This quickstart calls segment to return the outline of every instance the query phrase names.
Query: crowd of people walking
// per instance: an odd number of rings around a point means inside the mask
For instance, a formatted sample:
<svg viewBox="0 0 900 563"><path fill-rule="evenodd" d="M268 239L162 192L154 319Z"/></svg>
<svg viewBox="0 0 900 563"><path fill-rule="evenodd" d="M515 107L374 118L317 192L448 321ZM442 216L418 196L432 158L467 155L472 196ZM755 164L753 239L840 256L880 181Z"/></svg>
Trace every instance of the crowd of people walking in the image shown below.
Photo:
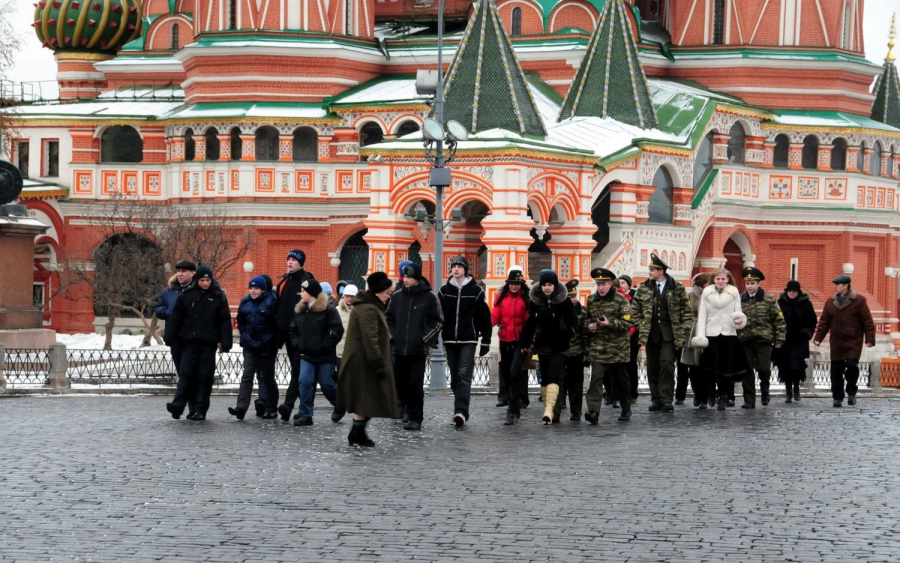
<svg viewBox="0 0 900 563"><path fill-rule="evenodd" d="M668 274L668 265L651 253L647 279L634 289L631 278L600 267L590 272L594 287L584 306L578 298L579 280L560 281L554 270L544 270L530 289L521 268L512 267L491 308L482 285L470 275L466 258L453 258L447 282L435 290L417 265L407 259L399 265L400 281L396 287L384 272L371 273L363 287L340 281L335 288L306 271L303 250L288 252L285 273L276 285L266 274L252 278L238 307L237 324L245 362L236 404L227 411L242 421L250 408L254 381L259 393L253 404L258 418L292 420L295 426L313 426L317 385L332 408L331 421L338 422L352 412L349 444L372 447L366 425L370 418L402 419L406 431L422 430L425 374L430 355L443 343L454 401L451 422L459 428L469 423L471 390L476 355L488 355L494 326L499 328L499 390L497 407L506 407L505 425L516 425L528 404L528 369L538 371L544 425L558 423L567 402L571 420L598 424L602 404L619 409L618 421L629 422L638 393L638 351L645 348L651 412L672 412L685 401L689 383L697 409L735 407L735 383L741 382L744 409L757 408L756 383L758 377L761 406L770 404L772 365L776 365L787 403L799 402L812 340L817 347L829 335L833 405L856 404L861 348L875 344L875 327L864 297L852 290L849 275L834 277L834 295L826 303L820 319L798 281L790 280L779 298L763 289L764 273L752 266L742 269L744 292L739 291L728 269L694 275L689 289ZM182 261L159 299L155 314L166 322L165 337L179 376L175 397L166 406L172 417L200 421L208 416L217 352L228 352L233 340L228 300L208 267ZM284 347L292 373L281 404L275 376L276 358ZM585 368L591 371L586 394L584 390Z"/></svg>

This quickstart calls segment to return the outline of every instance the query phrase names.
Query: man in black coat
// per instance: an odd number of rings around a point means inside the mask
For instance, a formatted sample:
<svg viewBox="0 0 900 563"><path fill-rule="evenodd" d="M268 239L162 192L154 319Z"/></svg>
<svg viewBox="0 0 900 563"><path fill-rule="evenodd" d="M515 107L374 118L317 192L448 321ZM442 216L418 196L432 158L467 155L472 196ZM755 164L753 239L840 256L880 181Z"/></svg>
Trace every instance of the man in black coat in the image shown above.
<svg viewBox="0 0 900 563"><path fill-rule="evenodd" d="M289 330L292 348L300 365L299 384L299 393L300 403L298 415L294 422L295 427L313 425L314 399L317 383L321 388L323 394L332 405L336 407L337 393L337 385L335 381L335 368L337 361L336 348L344 333L343 325L339 314L318 282L312 278L303 282L301 286L301 301L295 306L295 315ZM332 420L338 422L345 413L341 410L335 409Z"/></svg>
<svg viewBox="0 0 900 563"><path fill-rule="evenodd" d="M167 404L167 409L175 420L180 417L188 400L189 389L195 389L195 411L187 416L188 420L203 421L209 408L216 366L216 352L228 352L232 346L232 327L228 299L214 278L210 267L200 266L194 275L192 285L177 298L166 333L170 347L174 339L180 340L184 347L180 369L181 378L173 401Z"/></svg>
<svg viewBox="0 0 900 563"><path fill-rule="evenodd" d="M169 321L178 297L190 286L194 274L197 268L193 262L183 260L176 263L175 274L169 280L168 286L162 292L154 309L157 318L164 321ZM182 343L177 339L170 339L172 343L170 350L176 375L179 372L183 349ZM188 406L190 413L194 412L193 394L189 394Z"/></svg>
<svg viewBox="0 0 900 563"><path fill-rule="evenodd" d="M474 369L476 347L480 336L481 340L479 355L484 356L488 353L492 334L492 323L484 291L468 273L469 269L468 263L464 257L458 256L451 261L449 281L440 290L439 297L445 322L442 331L443 340L447 356L447 365L451 374L451 387L455 397L453 422L458 427L463 427L469 418L469 411L471 386Z"/></svg>
<svg viewBox="0 0 900 563"><path fill-rule="evenodd" d="M416 431L421 429L423 418L424 380L428 349L436 340L443 323L443 317L440 305L427 279L422 276L421 269L411 262L402 269L403 287L394 292L386 311L386 318L390 330L393 346L394 374L398 395L406 410L407 421L403 427L407 430Z"/></svg>
<svg viewBox="0 0 900 563"><path fill-rule="evenodd" d="M282 277L276 288L276 294L279 300L276 321L280 342L285 345L286 350L291 367L291 375L289 384L286 391L284 403L278 407L278 411L283 421L289 420L290 414L299 395L300 360L291 341L289 332L295 313L295 308L300 301L301 286L304 281L314 279L312 274L304 270L306 255L302 250L296 249L289 252L287 258L287 271Z"/></svg>

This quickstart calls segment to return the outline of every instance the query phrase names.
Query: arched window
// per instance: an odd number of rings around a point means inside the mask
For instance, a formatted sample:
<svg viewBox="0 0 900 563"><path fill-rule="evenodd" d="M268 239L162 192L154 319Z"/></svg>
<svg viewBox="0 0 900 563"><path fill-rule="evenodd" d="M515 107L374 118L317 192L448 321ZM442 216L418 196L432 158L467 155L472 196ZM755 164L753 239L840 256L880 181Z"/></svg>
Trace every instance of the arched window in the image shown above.
<svg viewBox="0 0 900 563"><path fill-rule="evenodd" d="M360 289L365 288L365 275L368 268L369 260L369 247L364 237L368 230L364 229L350 237L344 244L341 249L340 254L339 279L349 281L357 284Z"/></svg>
<svg viewBox="0 0 900 563"><path fill-rule="evenodd" d="M870 161L870 174L876 176L880 176L882 172L881 171L883 149L880 141L876 141L873 147L873 152Z"/></svg>
<svg viewBox="0 0 900 563"><path fill-rule="evenodd" d="M713 45L720 45L724 44L725 20L725 0L715 0L714 3L713 38Z"/></svg>
<svg viewBox="0 0 900 563"><path fill-rule="evenodd" d="M846 170L846 159L847 143L845 139L841 138L837 138L832 142L831 165L832 170Z"/></svg>
<svg viewBox="0 0 900 563"><path fill-rule="evenodd" d="M237 0L229 0L228 21L228 29L233 30L237 29Z"/></svg>
<svg viewBox="0 0 900 563"><path fill-rule="evenodd" d="M359 137L359 143L360 147L363 147L382 142L383 140L383 132L380 126L375 122L369 121L360 128Z"/></svg>
<svg viewBox="0 0 900 563"><path fill-rule="evenodd" d="M230 159L233 161L241 160L242 154L242 142L239 128L235 127L230 130Z"/></svg>
<svg viewBox="0 0 900 563"><path fill-rule="evenodd" d="M713 133L711 130L702 140L696 151L693 174L693 186L695 190L700 188L709 172L712 170L712 155Z"/></svg>
<svg viewBox="0 0 900 563"><path fill-rule="evenodd" d="M801 165L805 169L817 169L819 143L817 138L813 135L809 135L804 138L803 144Z"/></svg>
<svg viewBox="0 0 900 563"><path fill-rule="evenodd" d="M518 36L522 34L522 10L519 6L512 9L511 16L511 36Z"/></svg>
<svg viewBox="0 0 900 563"><path fill-rule="evenodd" d="M859 172L864 174L868 171L865 170L865 161L866 145L865 141L862 141L860 147L859 151L857 155L857 167Z"/></svg>
<svg viewBox="0 0 900 563"><path fill-rule="evenodd" d="M142 161L143 142L138 132L132 126L112 126L104 130L101 139L101 163L138 163Z"/></svg>
<svg viewBox="0 0 900 563"><path fill-rule="evenodd" d="M784 134L779 134L775 139L775 144L773 156L773 168L788 168L789 162L789 156L790 142L788 136Z"/></svg>
<svg viewBox="0 0 900 563"><path fill-rule="evenodd" d="M739 122L734 123L729 132L731 136L728 143L727 152L728 162L734 164L744 164L745 158L745 133L743 127Z"/></svg>
<svg viewBox="0 0 900 563"><path fill-rule="evenodd" d="M279 158L278 144L279 146L279 136L278 132L274 127L264 126L256 130L255 137L255 153L257 161L277 161Z"/></svg>
<svg viewBox="0 0 900 563"><path fill-rule="evenodd" d="M176 23L174 23L171 28L170 37L170 49L177 50L179 47L179 25Z"/></svg>
<svg viewBox="0 0 900 563"><path fill-rule="evenodd" d="M193 138L193 128L187 128L184 133L184 161L194 161L196 152L195 146L195 142Z"/></svg>
<svg viewBox="0 0 900 563"><path fill-rule="evenodd" d="M420 131L420 127L418 123L412 120L404 121L397 130L397 136L402 137L406 135Z"/></svg>
<svg viewBox="0 0 900 563"><path fill-rule="evenodd" d="M851 50L851 35L852 31L851 24L851 7L849 3L844 5L843 24L842 49Z"/></svg>
<svg viewBox="0 0 900 563"><path fill-rule="evenodd" d="M220 149L220 142L218 136L218 131L214 128L208 128L204 134L206 150L206 161L215 161L219 160L221 152Z"/></svg>
<svg viewBox="0 0 900 563"><path fill-rule="evenodd" d="M660 167L654 175L652 184L656 188L649 201L648 211L650 223L672 223L673 217L673 182L670 174L665 168Z"/></svg>
<svg viewBox="0 0 900 563"><path fill-rule="evenodd" d="M309 127L301 127L294 131L292 144L293 154L293 161L298 162L316 162L318 159L318 141L317 132L313 129Z"/></svg>

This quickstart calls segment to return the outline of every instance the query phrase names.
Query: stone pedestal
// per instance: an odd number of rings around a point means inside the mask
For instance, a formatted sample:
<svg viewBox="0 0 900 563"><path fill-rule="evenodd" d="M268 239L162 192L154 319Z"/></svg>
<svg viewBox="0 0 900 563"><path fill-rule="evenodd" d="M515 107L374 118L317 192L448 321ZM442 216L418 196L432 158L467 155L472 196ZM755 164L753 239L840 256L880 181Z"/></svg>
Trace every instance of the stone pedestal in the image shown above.
<svg viewBox="0 0 900 563"><path fill-rule="evenodd" d="M33 275L34 245L35 237L45 232L49 228L40 222L26 216L26 210L23 206L13 205L0 206L0 342L7 348L48 348L55 340L55 332L42 328L42 312L33 305Z"/></svg>

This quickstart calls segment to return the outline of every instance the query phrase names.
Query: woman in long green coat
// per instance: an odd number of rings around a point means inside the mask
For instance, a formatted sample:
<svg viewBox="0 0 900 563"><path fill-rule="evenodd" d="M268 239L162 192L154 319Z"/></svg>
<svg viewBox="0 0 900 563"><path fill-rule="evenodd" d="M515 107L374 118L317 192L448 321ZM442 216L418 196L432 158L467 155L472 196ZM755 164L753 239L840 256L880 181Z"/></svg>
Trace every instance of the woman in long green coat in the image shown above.
<svg viewBox="0 0 900 563"><path fill-rule="evenodd" d="M338 380L338 409L353 413L353 426L348 437L349 445L372 447L375 443L366 435L366 426L369 418L400 418L391 358L390 335L384 312L392 291L392 283L384 272L375 272L367 278L367 290L359 292L353 303L345 337L345 343Z"/></svg>

